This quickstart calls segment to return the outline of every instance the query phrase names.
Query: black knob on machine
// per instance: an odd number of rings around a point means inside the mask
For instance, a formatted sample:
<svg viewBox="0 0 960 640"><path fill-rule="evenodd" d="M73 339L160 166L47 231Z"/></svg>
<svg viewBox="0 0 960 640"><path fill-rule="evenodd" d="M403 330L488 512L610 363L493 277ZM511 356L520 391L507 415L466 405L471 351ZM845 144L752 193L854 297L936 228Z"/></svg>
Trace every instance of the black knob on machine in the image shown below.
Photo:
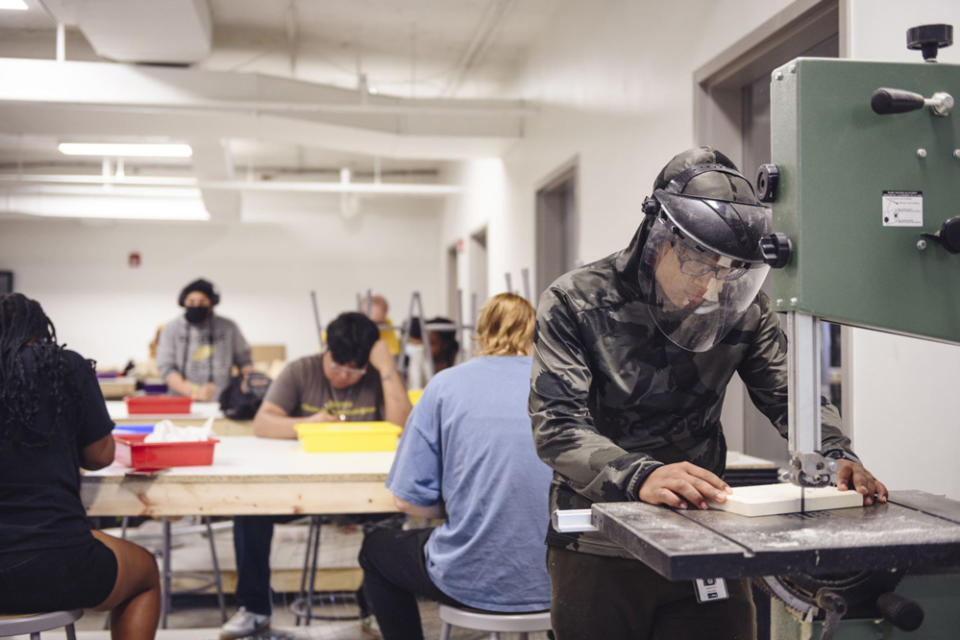
<svg viewBox="0 0 960 640"><path fill-rule="evenodd" d="M782 268L788 264L792 255L792 244L789 238L784 234L780 232L776 232L769 235L762 237L760 241L760 246L764 262L774 268Z"/></svg>
<svg viewBox="0 0 960 640"><path fill-rule="evenodd" d="M907 48L913 50L921 50L925 61L935 62L939 48L950 46L953 42L953 26L946 24L931 24L913 27L907 30Z"/></svg>
<svg viewBox="0 0 960 640"><path fill-rule="evenodd" d="M924 612L921 606L915 601L893 592L889 592L881 595L877 598L876 605L882 616L899 629L906 631L913 631L920 627L924 618Z"/></svg>
<svg viewBox="0 0 960 640"><path fill-rule="evenodd" d="M757 195L762 202L772 202L776 199L780 175L779 168L774 164L762 164L759 169L756 181Z"/></svg>

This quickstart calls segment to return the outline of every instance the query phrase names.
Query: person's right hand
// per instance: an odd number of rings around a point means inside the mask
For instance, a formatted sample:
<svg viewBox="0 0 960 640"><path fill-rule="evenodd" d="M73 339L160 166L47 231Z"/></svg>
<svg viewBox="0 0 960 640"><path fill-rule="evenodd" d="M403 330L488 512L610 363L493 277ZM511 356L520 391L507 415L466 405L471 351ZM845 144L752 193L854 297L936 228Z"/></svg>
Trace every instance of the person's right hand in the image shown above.
<svg viewBox="0 0 960 640"><path fill-rule="evenodd" d="M209 382L197 388L196 396L196 400L202 402L207 402L212 400L216 392L216 384Z"/></svg>
<svg viewBox="0 0 960 640"><path fill-rule="evenodd" d="M708 509L707 499L716 502L724 502L728 493L733 492L728 484L708 470L688 462L681 462L661 466L647 476L639 491L640 500L655 505L664 504L675 508L684 509L690 504L700 509Z"/></svg>

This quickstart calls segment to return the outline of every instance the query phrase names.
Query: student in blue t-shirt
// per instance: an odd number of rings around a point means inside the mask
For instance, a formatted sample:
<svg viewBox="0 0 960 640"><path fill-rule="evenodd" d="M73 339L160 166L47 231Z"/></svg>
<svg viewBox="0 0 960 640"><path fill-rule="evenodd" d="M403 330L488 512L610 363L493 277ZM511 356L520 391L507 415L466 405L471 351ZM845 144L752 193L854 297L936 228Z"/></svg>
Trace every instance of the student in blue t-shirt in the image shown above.
<svg viewBox="0 0 960 640"><path fill-rule="evenodd" d="M438 528L410 530L379 530L366 535L359 559L364 571L364 588L385 640L423 638L416 597L422 596L451 605L504 613L539 611L550 608L550 583L546 568L544 543L548 518L547 498L552 471L536 456L527 409L527 400L535 311L525 299L505 292L494 297L484 306L477 325L479 357L438 373L429 383L406 424L386 486L394 495L398 509L411 515L446 519Z"/></svg>

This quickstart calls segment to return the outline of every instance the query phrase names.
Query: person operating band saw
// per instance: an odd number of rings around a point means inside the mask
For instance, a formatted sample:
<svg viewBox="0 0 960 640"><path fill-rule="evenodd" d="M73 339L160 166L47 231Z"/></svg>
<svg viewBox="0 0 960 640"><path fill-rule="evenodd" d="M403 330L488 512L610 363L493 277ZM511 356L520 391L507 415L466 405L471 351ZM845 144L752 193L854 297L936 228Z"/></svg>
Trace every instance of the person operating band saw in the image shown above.
<svg viewBox="0 0 960 640"><path fill-rule="evenodd" d="M639 501L681 509L706 509L710 501L723 502L730 488L722 478L727 451L719 418L726 386L736 371L745 384L752 400L784 437L787 433L787 341L768 298L759 290L769 267L764 263L758 240L770 230L770 212L758 202L752 186L725 155L707 146L677 154L656 177L653 194L643 204L643 221L626 249L563 275L546 290L539 304L529 407L538 455L554 469L549 509L588 509L593 502ZM754 607L745 581L728 581L729 599L698 604L691 582L670 582L597 532L563 533L551 528L547 532L548 566L552 584L552 623L559 640L606 639L755 638ZM822 403L822 454L837 461L838 489L856 488L866 505L887 500L887 489L862 466L842 432L839 412L824 399Z"/></svg>

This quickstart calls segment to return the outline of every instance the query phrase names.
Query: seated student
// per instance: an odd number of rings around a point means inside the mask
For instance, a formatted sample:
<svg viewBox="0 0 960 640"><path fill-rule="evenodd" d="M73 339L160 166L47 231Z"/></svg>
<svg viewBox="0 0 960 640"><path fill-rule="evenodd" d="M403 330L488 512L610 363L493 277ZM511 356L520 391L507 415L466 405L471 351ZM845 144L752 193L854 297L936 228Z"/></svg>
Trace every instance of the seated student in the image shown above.
<svg viewBox="0 0 960 640"><path fill-rule="evenodd" d="M150 553L133 543L91 530L79 494L79 468L98 469L109 465L114 458L113 424L107 413L91 361L57 343L55 329L38 302L16 293L0 296L0 614L29 613L82 608L111 612L111 638L127 640L154 639L159 616L160 588L156 562Z"/></svg>
<svg viewBox="0 0 960 640"><path fill-rule="evenodd" d="M386 327L380 329L380 338L385 341L391 355L395 356L400 354L400 342L395 330L392 328L393 324L388 315L389 305L384 296L380 294L374 294L368 299L361 300L361 307L357 310L368 316L379 327Z"/></svg>
<svg viewBox="0 0 960 640"><path fill-rule="evenodd" d="M255 435L269 438L297 438L294 425L301 422L372 421L385 420L402 426L412 407L386 344L380 338L376 325L362 313L348 312L337 317L327 327L327 350L292 361L272 384L254 419ZM238 611L222 628L221 638L240 638L270 627L271 610L269 555L274 523L292 519L288 517L262 516L236 516L234 520L234 540L238 577L236 592ZM362 599L360 612L365 614Z"/></svg>
<svg viewBox="0 0 960 640"><path fill-rule="evenodd" d="M459 343L456 337L456 331L449 329L428 329L427 333L433 365L434 373L454 366L459 350ZM436 324L453 324L453 320L443 317L434 317L426 321L427 325Z"/></svg>
<svg viewBox="0 0 960 640"><path fill-rule="evenodd" d="M454 366L459 350L459 344L456 330L450 329L428 329L427 333L434 374L447 368ZM419 322L411 322L409 329L409 342L413 344L423 344ZM427 326L437 324L446 324L453 325L453 321L445 317L438 316L423 321Z"/></svg>
<svg viewBox="0 0 960 640"><path fill-rule="evenodd" d="M446 519L437 529L378 530L366 535L359 558L364 573L364 588L385 640L423 638L416 596L423 596L446 604L503 613L538 611L550 609L550 584L546 568L544 540L549 517L547 499L552 471L536 457L527 410L527 401L535 312L525 298L507 292L493 297L482 310L478 324L479 357L439 373L428 383L405 428L387 483L399 510L412 515Z"/></svg>
<svg viewBox="0 0 960 640"><path fill-rule="evenodd" d="M424 345L422 337L420 323L414 321L410 323L408 331L407 354L407 368L406 372L408 386L413 389L422 388L430 376L424 358ZM457 331L450 329L427 329L430 354L434 374L455 364L457 355L459 351L459 343L456 338ZM452 320L439 316L424 321L425 325L438 324L453 324Z"/></svg>
<svg viewBox="0 0 960 640"><path fill-rule="evenodd" d="M232 366L237 366L243 376L253 371L249 345L234 321L214 314L213 307L219 303L220 297L212 283L204 279L197 279L184 287L178 297L178 304L185 309L184 315L166 323L161 333L157 349L157 366L170 391L202 402L215 401L230 382Z"/></svg>

